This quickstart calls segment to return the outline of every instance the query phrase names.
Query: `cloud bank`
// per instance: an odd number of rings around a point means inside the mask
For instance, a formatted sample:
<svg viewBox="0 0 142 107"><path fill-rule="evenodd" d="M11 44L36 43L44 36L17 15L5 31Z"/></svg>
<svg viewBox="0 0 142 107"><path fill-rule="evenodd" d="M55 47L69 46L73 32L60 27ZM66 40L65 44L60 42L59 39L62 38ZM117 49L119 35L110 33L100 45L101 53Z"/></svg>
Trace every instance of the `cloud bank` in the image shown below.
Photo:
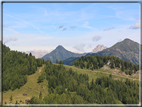
<svg viewBox="0 0 142 107"><path fill-rule="evenodd" d="M41 58L45 55L49 53L49 51L45 50L31 50L31 51L27 51L24 53L29 54L31 52L32 54L33 55L37 58Z"/></svg>
<svg viewBox="0 0 142 107"><path fill-rule="evenodd" d="M4 38L4 43L7 43L11 41L17 41L17 38L13 37L11 38Z"/></svg>

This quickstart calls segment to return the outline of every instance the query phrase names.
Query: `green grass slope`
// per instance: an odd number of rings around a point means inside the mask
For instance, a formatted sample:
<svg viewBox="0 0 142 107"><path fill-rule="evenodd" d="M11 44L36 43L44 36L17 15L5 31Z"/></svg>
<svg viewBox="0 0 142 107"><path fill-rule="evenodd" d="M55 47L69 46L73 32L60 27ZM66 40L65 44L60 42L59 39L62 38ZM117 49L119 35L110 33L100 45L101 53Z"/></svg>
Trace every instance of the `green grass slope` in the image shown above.
<svg viewBox="0 0 142 107"><path fill-rule="evenodd" d="M42 73L38 71L41 70L43 73L44 69L44 66L46 65L41 66L43 67L38 67L37 72L32 75L28 76L28 79L26 84L19 89L17 89L13 91L10 90L8 91L3 92L3 105L6 101L7 104L10 104L10 96L12 95L12 102L11 104L15 104L17 99L18 103L21 101L19 100L23 101L19 104L25 104L25 100L29 99L33 96L37 96L38 98L40 91L41 91L44 97L45 94L49 94L48 93L47 89L48 90L47 84L48 84L47 80L45 80L41 83L39 84L38 82L37 84L37 80L39 76L39 75ZM24 93L27 93L27 96L23 96Z"/></svg>
<svg viewBox="0 0 142 107"><path fill-rule="evenodd" d="M47 84L48 86L48 81L44 79L45 80L41 83L37 83L37 80L40 75L42 74L40 73L45 71L44 70L44 65L45 67L44 63L42 67L38 67L38 68L35 74L33 74L29 76L28 75L28 80L26 84L19 89L17 89L13 91L9 90L10 91L3 92L3 105L6 101L8 105L9 103L10 105L10 96L12 95L13 98L12 103L12 104L16 104L15 103L17 99L18 103L20 102L20 104L25 104L25 100L29 99L33 96L34 96L38 97L41 90L43 97L48 94L48 89ZM88 74L89 78L89 81L90 83L93 78L95 80L97 77L108 76L111 74L112 74L112 78L116 80L118 79L124 81L126 80L126 78L130 79L132 81L136 81L137 83L139 82L138 78L132 77L133 76L128 76L128 77L116 74L113 71L109 70L105 70L101 69L95 70L92 71L92 70L77 68L78 67L72 66L64 65L66 69L72 68L73 71L77 71L78 74ZM118 104L122 104L122 102L118 100ZM24 93L27 93L27 96L23 96ZM22 102L19 101L21 100ZM58 65L57 63L56 65ZM39 72L40 70L41 72Z"/></svg>

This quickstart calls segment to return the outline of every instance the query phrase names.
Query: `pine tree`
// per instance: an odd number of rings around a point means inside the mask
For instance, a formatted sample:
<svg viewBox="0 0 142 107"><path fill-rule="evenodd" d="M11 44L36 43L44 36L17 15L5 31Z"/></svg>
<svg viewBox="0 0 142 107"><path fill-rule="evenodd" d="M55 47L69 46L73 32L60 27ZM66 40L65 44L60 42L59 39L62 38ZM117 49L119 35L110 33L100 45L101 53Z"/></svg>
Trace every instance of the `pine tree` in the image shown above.
<svg viewBox="0 0 142 107"><path fill-rule="evenodd" d="M109 76L111 79L112 75L112 74L110 74Z"/></svg>
<svg viewBox="0 0 142 107"><path fill-rule="evenodd" d="M17 99L15 104L19 104L18 103Z"/></svg>
<svg viewBox="0 0 142 107"><path fill-rule="evenodd" d="M30 52L29 56L32 56L32 53Z"/></svg>

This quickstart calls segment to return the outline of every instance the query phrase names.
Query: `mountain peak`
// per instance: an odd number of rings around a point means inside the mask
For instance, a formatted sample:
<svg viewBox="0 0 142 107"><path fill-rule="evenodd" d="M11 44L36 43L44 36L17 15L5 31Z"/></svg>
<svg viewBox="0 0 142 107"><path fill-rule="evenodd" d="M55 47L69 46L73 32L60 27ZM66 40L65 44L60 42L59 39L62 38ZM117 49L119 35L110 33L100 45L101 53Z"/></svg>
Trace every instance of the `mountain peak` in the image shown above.
<svg viewBox="0 0 142 107"><path fill-rule="evenodd" d="M68 59L66 58L73 57L80 57L84 55L87 55L85 54L80 54L74 53L65 49L62 45L58 45L56 48L56 49L49 53L43 56L44 60L49 60L54 63L56 62L56 59L58 59L58 61Z"/></svg>
<svg viewBox="0 0 142 107"><path fill-rule="evenodd" d="M96 53L103 50L107 48L108 47L106 47L103 45L98 45L91 51L94 53Z"/></svg>
<svg viewBox="0 0 142 107"><path fill-rule="evenodd" d="M61 45L59 45L55 48L58 49L60 49L65 48Z"/></svg>
<svg viewBox="0 0 142 107"><path fill-rule="evenodd" d="M130 42L128 41L135 42L131 40L132 39L127 38L122 41L124 42Z"/></svg>

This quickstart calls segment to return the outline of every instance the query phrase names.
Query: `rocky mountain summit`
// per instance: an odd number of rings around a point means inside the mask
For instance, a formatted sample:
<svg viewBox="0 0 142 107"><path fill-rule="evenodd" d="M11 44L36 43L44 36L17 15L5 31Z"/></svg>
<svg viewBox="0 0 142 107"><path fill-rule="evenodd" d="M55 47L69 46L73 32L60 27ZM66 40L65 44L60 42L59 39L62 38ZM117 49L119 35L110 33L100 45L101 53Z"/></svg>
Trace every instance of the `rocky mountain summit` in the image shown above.
<svg viewBox="0 0 142 107"><path fill-rule="evenodd" d="M103 45L97 45L92 51L92 53L96 53L103 50L107 48L108 47L106 47Z"/></svg>

